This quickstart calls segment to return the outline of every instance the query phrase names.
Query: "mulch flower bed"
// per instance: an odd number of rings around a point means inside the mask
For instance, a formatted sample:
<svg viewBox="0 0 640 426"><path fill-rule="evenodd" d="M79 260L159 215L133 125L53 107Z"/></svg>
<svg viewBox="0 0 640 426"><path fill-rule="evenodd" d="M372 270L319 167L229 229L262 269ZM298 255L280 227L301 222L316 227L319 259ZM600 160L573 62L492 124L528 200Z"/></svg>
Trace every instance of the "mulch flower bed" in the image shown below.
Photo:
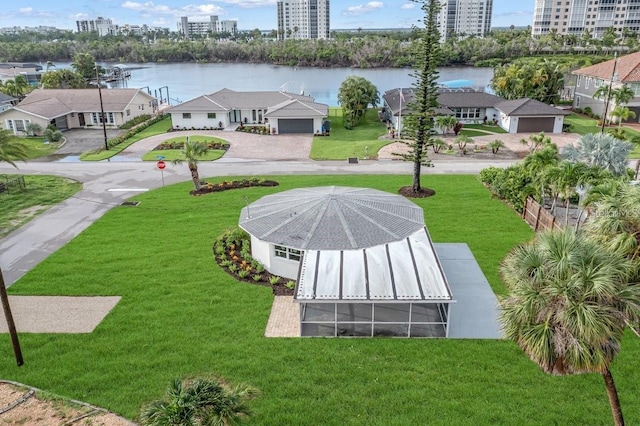
<svg viewBox="0 0 640 426"><path fill-rule="evenodd" d="M201 187L199 191L194 190L190 191L190 194L196 196L233 189L261 186L266 187L274 187L280 185L277 181L262 179L246 179L242 180L225 181L216 183L205 182L201 182Z"/></svg>
<svg viewBox="0 0 640 426"><path fill-rule="evenodd" d="M294 294L295 281L270 274L261 263L254 259L250 254L250 239L248 234L237 227L236 229L226 231L216 239L213 245L213 253L215 262L226 272L237 280L252 284L271 287L273 294L279 296L290 296Z"/></svg>
<svg viewBox="0 0 640 426"><path fill-rule="evenodd" d="M164 142L157 146L153 149L154 151L158 150L179 149L183 149L185 142L180 142L174 141L176 142ZM206 141L202 143L205 143L208 149L212 149L229 150L229 143L216 141Z"/></svg>

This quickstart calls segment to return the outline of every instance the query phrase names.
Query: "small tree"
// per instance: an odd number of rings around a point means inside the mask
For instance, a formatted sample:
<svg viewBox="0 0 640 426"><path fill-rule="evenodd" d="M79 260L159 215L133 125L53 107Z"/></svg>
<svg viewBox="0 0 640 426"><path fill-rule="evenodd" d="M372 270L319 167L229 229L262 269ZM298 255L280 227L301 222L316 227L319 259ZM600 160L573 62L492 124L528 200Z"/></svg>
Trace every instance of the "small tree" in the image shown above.
<svg viewBox="0 0 640 426"><path fill-rule="evenodd" d="M499 149L505 147L505 146L504 142L498 139L495 140L489 143L489 147L491 148L492 152L494 155L498 153Z"/></svg>
<svg viewBox="0 0 640 426"><path fill-rule="evenodd" d="M339 89L338 100L343 109L344 124L346 129L350 129L357 126L366 113L369 104L375 107L379 101L379 93L375 85L362 77L358 76L348 76L342 83Z"/></svg>
<svg viewBox="0 0 640 426"><path fill-rule="evenodd" d="M520 143L527 146L530 153L536 152L539 148L547 146L552 143L550 137L545 135L543 131L539 133L530 135L529 139L521 138Z"/></svg>
<svg viewBox="0 0 640 426"><path fill-rule="evenodd" d="M461 135L456 138L456 142L460 151L462 151L465 149L467 144L473 142L472 138L466 135Z"/></svg>
<svg viewBox="0 0 640 426"><path fill-rule="evenodd" d="M34 122L30 122L25 126L25 130L26 130L28 136L35 136L41 132L42 128L39 124Z"/></svg>
<svg viewBox="0 0 640 426"><path fill-rule="evenodd" d="M185 160L191 173L192 180L194 184L195 192L199 191L201 187L198 169L198 162L208 150L207 145L196 141L192 141L187 138L182 152L184 159L178 158L173 160L173 164L180 164Z"/></svg>
<svg viewBox="0 0 640 426"><path fill-rule="evenodd" d="M452 116L446 115L441 116L437 116L435 119L435 124L441 131L444 136L448 131L453 129L458 122L456 118Z"/></svg>

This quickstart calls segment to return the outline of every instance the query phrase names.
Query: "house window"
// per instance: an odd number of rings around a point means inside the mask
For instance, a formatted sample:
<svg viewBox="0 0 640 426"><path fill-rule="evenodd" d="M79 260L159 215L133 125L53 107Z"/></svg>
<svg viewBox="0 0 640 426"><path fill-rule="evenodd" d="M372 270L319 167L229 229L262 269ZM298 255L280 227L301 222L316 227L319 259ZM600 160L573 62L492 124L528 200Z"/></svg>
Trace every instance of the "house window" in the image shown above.
<svg viewBox="0 0 640 426"><path fill-rule="evenodd" d="M216 117L216 113L214 112L211 112L207 113L207 118L210 119L215 119Z"/></svg>
<svg viewBox="0 0 640 426"><path fill-rule="evenodd" d="M17 132L24 132L27 124L31 121L29 120L15 120L15 128Z"/></svg>
<svg viewBox="0 0 640 426"><path fill-rule="evenodd" d="M579 87L581 85L582 77L583 76L579 75L578 74L576 82L576 86Z"/></svg>
<svg viewBox="0 0 640 426"><path fill-rule="evenodd" d="M578 95L576 98L576 105L574 106L579 107L580 107L581 99L580 95L579 97Z"/></svg>
<svg viewBox="0 0 640 426"><path fill-rule="evenodd" d="M275 256L286 259L297 261L299 261L301 257L301 251L283 246L276 245L274 246L275 252Z"/></svg>
<svg viewBox="0 0 640 426"><path fill-rule="evenodd" d="M456 108L455 110L454 108L455 116L456 118L461 119L479 119L480 117L480 109L478 108Z"/></svg>
<svg viewBox="0 0 640 426"><path fill-rule="evenodd" d="M8 120L6 121L7 125L7 129L12 131L12 133L14 129L13 120Z"/></svg>
<svg viewBox="0 0 640 426"><path fill-rule="evenodd" d="M191 113L183 113L182 116L183 119L191 119Z"/></svg>
<svg viewBox="0 0 640 426"><path fill-rule="evenodd" d="M92 121L93 124L102 124L102 120L101 119L102 115L101 113L97 113L93 112L95 113L91 113ZM115 122L113 113L109 112L110 113L105 113L106 119L106 124L114 124L114 121Z"/></svg>
<svg viewBox="0 0 640 426"><path fill-rule="evenodd" d="M130 116L131 114L131 113L130 109L127 109L126 112L126 116Z"/></svg>
<svg viewBox="0 0 640 426"><path fill-rule="evenodd" d="M595 82L594 87L597 88L601 86L603 82L604 81L600 79L596 79Z"/></svg>
<svg viewBox="0 0 640 426"><path fill-rule="evenodd" d="M589 77L588 76L585 80L585 89L588 89L589 87L591 78Z"/></svg>

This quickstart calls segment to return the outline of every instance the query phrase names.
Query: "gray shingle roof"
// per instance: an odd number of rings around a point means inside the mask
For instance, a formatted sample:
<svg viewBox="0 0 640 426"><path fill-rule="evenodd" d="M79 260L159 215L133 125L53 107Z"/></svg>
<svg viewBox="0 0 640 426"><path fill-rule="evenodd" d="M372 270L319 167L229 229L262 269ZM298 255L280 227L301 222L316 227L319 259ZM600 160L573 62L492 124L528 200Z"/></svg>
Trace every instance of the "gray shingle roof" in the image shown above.
<svg viewBox="0 0 640 426"><path fill-rule="evenodd" d="M523 98L521 99L504 101L497 104L495 109L498 109L504 113L511 116L536 116L545 115L549 116L570 115L571 113L567 111L559 109L536 100L528 98Z"/></svg>
<svg viewBox="0 0 640 426"><path fill-rule="evenodd" d="M467 88L461 88L453 89L443 88L438 90L438 100L439 106L436 110L437 114L446 115L444 114L455 115L451 108L491 108L504 100L501 97ZM407 113L406 109L406 105L412 102L414 98L414 93L412 88L405 88L401 90L405 101L401 102L400 95L400 89L394 89L387 91L383 94L383 99L392 111L393 115L399 115L401 103L403 109L403 113Z"/></svg>
<svg viewBox="0 0 640 426"><path fill-rule="evenodd" d="M301 118L313 116L319 116L326 117L328 114L328 105L313 102L301 101L297 99L290 99L274 106L269 107L268 112L264 115L267 117L274 117Z"/></svg>
<svg viewBox="0 0 640 426"><path fill-rule="evenodd" d="M401 196L373 189L331 186L325 187L299 188L263 197L242 210L239 222L240 227L259 239L271 243L302 250L339 250L367 248L400 240L409 236L424 226L424 214L422 208Z"/></svg>
<svg viewBox="0 0 640 426"><path fill-rule="evenodd" d="M0 104L6 103L10 103L13 101L17 100L15 97L7 95L3 93L0 93Z"/></svg>
<svg viewBox="0 0 640 426"><path fill-rule="evenodd" d="M305 95L299 95L286 92L274 91L256 91L238 92L225 88L213 93L201 96L182 103L169 109L168 112L173 112L177 113L184 112L209 111L213 109L227 111L237 109L270 109L278 105L285 105L288 101L295 100L299 101L313 109L329 108L325 105L315 103L313 97Z"/></svg>
<svg viewBox="0 0 640 426"><path fill-rule="evenodd" d="M16 106L16 109L32 114L51 119L73 112L100 112L100 103L98 90L94 89L37 89L32 92ZM108 89L102 91L103 104L105 112L123 112L131 102L138 92L151 99L153 98L138 89Z"/></svg>

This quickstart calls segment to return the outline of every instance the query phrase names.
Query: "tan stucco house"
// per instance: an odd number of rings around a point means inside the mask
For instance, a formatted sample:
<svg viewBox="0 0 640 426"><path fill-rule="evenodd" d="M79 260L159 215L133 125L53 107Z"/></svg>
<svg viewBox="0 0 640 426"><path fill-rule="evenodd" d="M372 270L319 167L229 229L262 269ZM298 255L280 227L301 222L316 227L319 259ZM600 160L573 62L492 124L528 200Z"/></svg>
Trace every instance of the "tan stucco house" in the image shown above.
<svg viewBox="0 0 640 426"><path fill-rule="evenodd" d="M27 123L38 123L43 129L52 124L60 130L64 130L76 128L102 128L100 98L98 89L36 89L14 107L0 113L0 122L3 128L9 130L16 135L24 133ZM115 128L136 117L145 114L155 114L157 110L157 100L150 95L138 89L103 89L102 94L102 103L104 110L106 127Z"/></svg>

